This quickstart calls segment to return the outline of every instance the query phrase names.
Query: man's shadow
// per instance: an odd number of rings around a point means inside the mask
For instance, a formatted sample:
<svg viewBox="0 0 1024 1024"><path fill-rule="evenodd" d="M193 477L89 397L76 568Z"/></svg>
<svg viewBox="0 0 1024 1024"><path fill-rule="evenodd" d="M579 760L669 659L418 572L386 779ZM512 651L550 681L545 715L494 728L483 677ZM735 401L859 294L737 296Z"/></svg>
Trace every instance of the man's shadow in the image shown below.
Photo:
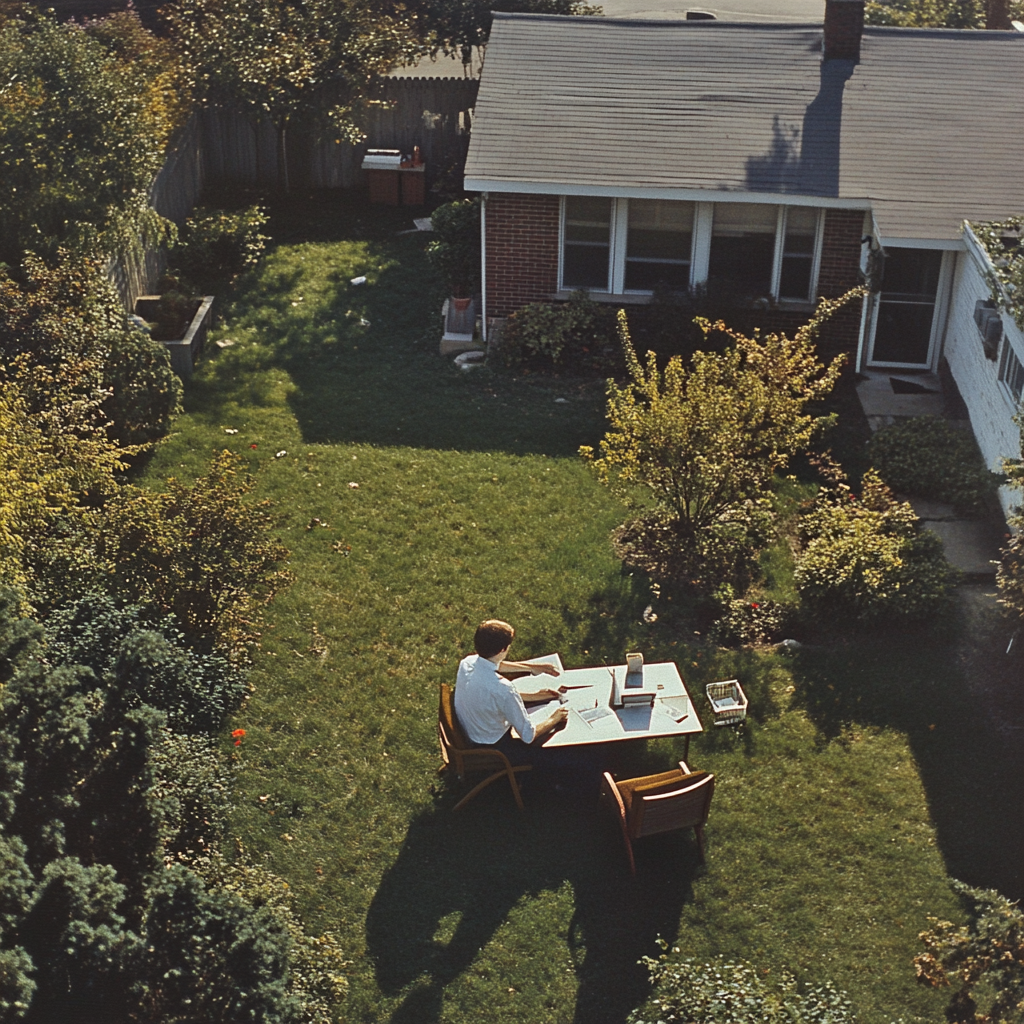
<svg viewBox="0 0 1024 1024"><path fill-rule="evenodd" d="M568 951L579 981L574 1021L584 1024L620 1024L648 993L647 973L637 962L642 955L656 955L658 935L673 942L684 902L691 898L692 880L700 868L692 830L651 837L637 847L637 879L630 876L621 837L611 816L594 801L537 794L522 815L497 784L458 815L450 812L455 800L448 795L412 822L396 862L385 874L370 907L366 921L367 950L375 962L377 983L385 994L396 997L415 983L391 1018L391 1024L429 1024L440 1019L444 991L472 963L522 898L571 884L576 905L567 932L546 937L553 957Z"/></svg>

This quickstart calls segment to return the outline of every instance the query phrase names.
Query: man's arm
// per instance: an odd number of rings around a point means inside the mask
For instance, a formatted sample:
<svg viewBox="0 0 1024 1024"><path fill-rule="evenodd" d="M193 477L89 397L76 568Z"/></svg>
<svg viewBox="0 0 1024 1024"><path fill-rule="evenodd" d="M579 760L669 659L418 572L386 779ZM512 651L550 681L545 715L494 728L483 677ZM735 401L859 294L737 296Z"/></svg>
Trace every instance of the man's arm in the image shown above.
<svg viewBox="0 0 1024 1024"><path fill-rule="evenodd" d="M543 737L557 728L565 722L568 716L568 709L564 707L559 707L554 710L550 716L536 726L535 734L533 742L534 744Z"/></svg>
<svg viewBox="0 0 1024 1024"><path fill-rule="evenodd" d="M533 663L502 661L498 667L498 672L528 672L533 676L544 674L552 676L559 676L558 666L548 663ZM557 690L545 688L534 692L521 692L521 696L524 701L537 701L558 698Z"/></svg>

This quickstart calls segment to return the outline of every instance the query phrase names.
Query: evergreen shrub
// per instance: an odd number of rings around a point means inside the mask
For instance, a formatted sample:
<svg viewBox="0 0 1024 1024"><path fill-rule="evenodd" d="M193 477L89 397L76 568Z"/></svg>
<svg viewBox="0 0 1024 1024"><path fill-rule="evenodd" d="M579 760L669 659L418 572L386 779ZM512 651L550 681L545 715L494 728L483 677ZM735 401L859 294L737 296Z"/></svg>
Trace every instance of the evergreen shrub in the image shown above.
<svg viewBox="0 0 1024 1024"><path fill-rule="evenodd" d="M558 304L546 303L528 303L508 317L501 334L501 352L507 365L524 363L544 367L567 365L571 367L609 369L621 363L621 351L617 343L616 319L613 309L593 301L585 290L573 293L567 302Z"/></svg>
<svg viewBox="0 0 1024 1024"><path fill-rule="evenodd" d="M888 486L898 493L950 503L962 514L980 514L992 505L997 488L1004 478L986 469L974 438L968 430L958 429L939 417L923 416L897 423L877 432L868 445L872 464Z"/></svg>

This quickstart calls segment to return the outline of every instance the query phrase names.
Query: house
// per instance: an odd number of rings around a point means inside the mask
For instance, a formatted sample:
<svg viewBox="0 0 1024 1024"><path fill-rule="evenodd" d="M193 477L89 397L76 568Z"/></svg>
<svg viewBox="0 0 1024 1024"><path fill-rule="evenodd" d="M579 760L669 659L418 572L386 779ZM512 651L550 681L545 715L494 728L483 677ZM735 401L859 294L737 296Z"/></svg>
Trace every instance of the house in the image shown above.
<svg viewBox="0 0 1024 1024"><path fill-rule="evenodd" d="M647 302L658 282L679 288L717 283L767 306L766 325L786 327L804 321L819 296L834 297L870 278L872 295L835 318L822 342L849 352L858 371L935 372L945 356L963 395L983 453L994 469L1002 456L1019 454L1019 434L1011 420L1024 388L1024 339L1008 317L976 312L989 296L980 249L963 231L964 222L1002 220L1024 209L1024 33L864 27L864 0L826 0L824 25L640 20L496 14L480 85L464 185L483 194L483 311L485 325L532 301L558 300L583 287L596 299L623 304Z"/></svg>

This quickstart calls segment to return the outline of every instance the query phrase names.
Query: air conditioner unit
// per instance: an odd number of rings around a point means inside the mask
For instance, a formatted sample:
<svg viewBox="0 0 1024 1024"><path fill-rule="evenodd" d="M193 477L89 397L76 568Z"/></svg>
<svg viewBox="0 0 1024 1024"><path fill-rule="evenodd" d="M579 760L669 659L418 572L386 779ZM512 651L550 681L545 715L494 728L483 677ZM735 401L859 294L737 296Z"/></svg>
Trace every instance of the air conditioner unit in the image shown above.
<svg viewBox="0 0 1024 1024"><path fill-rule="evenodd" d="M1002 316L992 300L978 300L975 305L974 319L982 338L984 353L987 359L994 361L997 357L998 349L1003 336Z"/></svg>

